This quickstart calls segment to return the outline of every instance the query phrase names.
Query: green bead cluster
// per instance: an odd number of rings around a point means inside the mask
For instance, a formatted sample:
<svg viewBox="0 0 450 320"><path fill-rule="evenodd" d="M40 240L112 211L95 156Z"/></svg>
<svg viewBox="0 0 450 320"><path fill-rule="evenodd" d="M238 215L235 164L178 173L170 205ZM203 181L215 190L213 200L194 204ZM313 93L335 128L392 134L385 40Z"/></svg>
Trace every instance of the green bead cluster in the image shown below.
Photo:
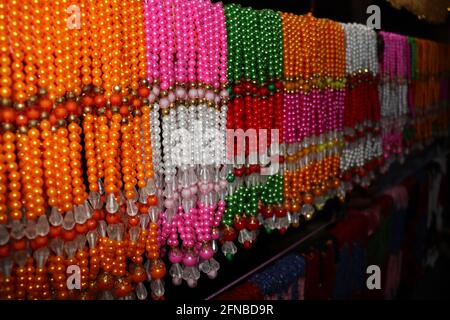
<svg viewBox="0 0 450 320"><path fill-rule="evenodd" d="M232 225L234 217L237 215L245 214L255 216L257 213L259 197L261 190L261 185L257 185L248 187L244 186L238 188L233 194L226 197L225 199L226 203L226 207L224 215L222 222L226 225Z"/></svg>
<svg viewBox="0 0 450 320"><path fill-rule="evenodd" d="M265 204L283 203L284 180L282 175L276 174L278 175L268 176L266 183L248 187L244 186L237 189L233 194L226 197L225 199L226 203L226 207L222 222L225 225L232 225L235 216L245 214L248 216L256 216L258 212L258 204L260 200ZM227 178L228 181L232 180L229 175Z"/></svg>
<svg viewBox="0 0 450 320"><path fill-rule="evenodd" d="M269 9L265 9L259 12L262 18L265 37L265 46L269 52L268 56L268 75L270 79L281 78L283 73L283 42L282 25L282 21L281 17L279 13Z"/></svg>
<svg viewBox="0 0 450 320"><path fill-rule="evenodd" d="M242 67L241 62L242 48L241 43L242 29L242 20L240 17L240 8L236 4L225 5L224 9L226 21L227 37L228 52L227 61L227 77L230 82L236 82L240 80L242 76Z"/></svg>
<svg viewBox="0 0 450 320"><path fill-rule="evenodd" d="M269 80L281 77L283 69L283 43L281 17L277 12L268 9L260 10L255 10L251 8L243 8L235 4L225 5L225 12L227 33L228 49L228 78L230 82L237 82L243 79L257 82L261 84L265 83Z"/></svg>
<svg viewBox="0 0 450 320"><path fill-rule="evenodd" d="M252 82L261 86L266 86L271 93L277 91L273 80L282 78L283 68L283 44L282 21L279 13L269 9L257 10L235 4L229 4L224 7L226 22L228 51L227 72L229 83ZM243 186L237 189L233 194L226 197L226 209L222 220L223 224L229 226L233 224L235 216L244 214L248 216L255 216L258 212L258 203L261 201L267 204L283 203L283 175L275 175L268 177L265 183L253 186ZM228 183L234 183L234 175L230 174L227 178ZM233 94L230 86L230 96Z"/></svg>
<svg viewBox="0 0 450 320"><path fill-rule="evenodd" d="M277 175L273 175L268 177L266 183L262 187L261 199L264 204L274 204L283 202L284 190L284 177L278 173Z"/></svg>
<svg viewBox="0 0 450 320"><path fill-rule="evenodd" d="M243 27L245 31L242 35L243 56L244 68L244 78L250 80L256 80L258 72L257 71L258 66L257 63L260 62L260 56L259 47L257 44L259 38L260 40L260 35L257 34L258 26L258 22L255 11L250 8L244 8L241 12L241 16L243 20Z"/></svg>

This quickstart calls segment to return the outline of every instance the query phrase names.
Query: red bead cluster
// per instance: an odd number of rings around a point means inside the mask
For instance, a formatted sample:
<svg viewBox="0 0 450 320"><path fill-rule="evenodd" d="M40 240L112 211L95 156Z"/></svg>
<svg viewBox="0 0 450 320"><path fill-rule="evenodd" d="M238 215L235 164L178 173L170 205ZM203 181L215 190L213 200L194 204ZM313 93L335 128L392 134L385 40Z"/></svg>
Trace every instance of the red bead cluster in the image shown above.
<svg viewBox="0 0 450 320"><path fill-rule="evenodd" d="M362 72L348 76L347 85L347 92L345 97L344 120L344 137L346 145L364 144L371 143L380 139L380 129L379 125L380 117L380 104L378 94L378 81L370 72ZM356 158L352 163L351 167L346 169L342 174L343 181L360 183L377 167L382 166L384 159L381 154L372 153L372 154L359 155L362 157L360 163ZM366 141L369 134L371 136L370 141ZM361 185L368 186L366 183ZM358 157L358 154L352 156Z"/></svg>
<svg viewBox="0 0 450 320"><path fill-rule="evenodd" d="M283 99L282 95L283 85L281 81L276 81L270 85L258 86L250 82L243 81L233 86L232 90L233 94L229 105L227 121L227 128L236 130L241 129L245 131L250 130L255 130L256 140L246 144L245 152L245 156L249 156L250 152L259 151L258 149L261 130L266 130L267 147L272 143L271 129L278 129L279 142L282 142L282 103ZM260 165L251 165L247 168L236 168L234 172L236 176L248 175L254 173L259 173ZM238 155L240 146L236 143L234 154Z"/></svg>

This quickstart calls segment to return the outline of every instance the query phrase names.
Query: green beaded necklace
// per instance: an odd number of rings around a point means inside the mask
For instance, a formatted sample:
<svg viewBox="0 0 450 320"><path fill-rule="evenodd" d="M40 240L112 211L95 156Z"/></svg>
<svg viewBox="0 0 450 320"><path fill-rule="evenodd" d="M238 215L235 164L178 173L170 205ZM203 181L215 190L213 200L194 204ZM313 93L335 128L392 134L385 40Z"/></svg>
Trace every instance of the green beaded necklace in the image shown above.
<svg viewBox="0 0 450 320"><path fill-rule="evenodd" d="M243 34L242 35L243 27L241 22L240 13L240 6L233 4L225 6L226 25L227 31L228 57L228 63L227 72L229 81L236 83L242 78L243 72L243 68L242 64L243 54L242 42Z"/></svg>
<svg viewBox="0 0 450 320"><path fill-rule="evenodd" d="M232 82L237 83L243 79L264 85L269 81L269 91L275 91L273 80L281 78L283 70L283 51L282 22L280 14L270 9L256 10L249 8L243 8L238 5L231 4L225 6L226 23L228 44L228 77ZM258 204L261 200L266 206L283 203L284 180L283 175L277 174L268 177L264 183L248 186L240 186L233 194L226 196L226 209L222 221L225 226L232 226L235 217L243 215L254 216L258 215ZM230 173L227 178L229 183L234 183L236 177Z"/></svg>
<svg viewBox="0 0 450 320"><path fill-rule="evenodd" d="M255 81L260 84L264 84L269 80L282 77L283 68L283 51L282 22L279 13L269 9L259 10L255 10L251 8L244 8L235 4L225 5L226 26L227 30L228 50L228 77L232 82L236 83L244 78L248 81Z"/></svg>
<svg viewBox="0 0 450 320"><path fill-rule="evenodd" d="M244 8L240 10L240 18L243 24L242 35L243 35L243 39L242 43L244 54L243 60L244 64L244 76L246 81L255 80L256 78L256 61L255 48L254 44L255 42L254 25L252 15L253 10L250 8Z"/></svg>

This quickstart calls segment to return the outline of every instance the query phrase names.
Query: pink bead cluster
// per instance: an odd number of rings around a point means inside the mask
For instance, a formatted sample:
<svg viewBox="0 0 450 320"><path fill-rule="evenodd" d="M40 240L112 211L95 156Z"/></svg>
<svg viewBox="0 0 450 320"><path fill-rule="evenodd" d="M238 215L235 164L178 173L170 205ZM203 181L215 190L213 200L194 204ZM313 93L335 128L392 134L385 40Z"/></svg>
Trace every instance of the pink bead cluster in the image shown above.
<svg viewBox="0 0 450 320"><path fill-rule="evenodd" d="M390 79L410 79L411 75L410 50L407 37L403 35L383 31L379 33L382 37L384 42L383 56L380 65L380 73L383 78L387 77Z"/></svg>
<svg viewBox="0 0 450 320"><path fill-rule="evenodd" d="M145 9L145 29L149 80L154 83L154 89L150 97L150 102L154 103L158 97L160 106L165 110L177 101L182 102L187 100L204 99L212 103L219 104L223 98L228 97L228 93L224 89L227 82L227 40L224 11L221 3L213 4L206 0L149 0Z"/></svg>
<svg viewBox="0 0 450 320"><path fill-rule="evenodd" d="M219 239L218 225L220 225L223 214L225 210L225 202L221 199L217 205L206 206L199 202L197 206L190 209L188 213L184 213L183 207L179 207L175 216L169 222L166 215L160 213L160 223L162 231L162 240L170 246L169 257L170 262L173 264L170 271L174 285L181 284L181 279L186 280L190 286L195 286L199 276L194 269L199 262L205 262L210 263L215 251L210 241ZM210 278L215 277L217 269L207 272ZM182 240L182 245L179 249L179 242L178 238ZM184 270L180 267L181 262L184 266Z"/></svg>
<svg viewBox="0 0 450 320"><path fill-rule="evenodd" d="M343 127L343 114L345 90L326 90L322 92L318 89L313 89L309 92L285 93L284 98L283 124L285 143L301 143L306 137L319 136L332 131L342 131Z"/></svg>
<svg viewBox="0 0 450 320"><path fill-rule="evenodd" d="M166 109L177 100L182 101L189 99L202 99L219 104L221 99L228 95L220 88L227 84L227 40L223 7L220 3L213 4L206 0L149 0L145 10L145 29L149 80L154 84L153 94L150 98L152 104L158 97L161 108Z"/></svg>
<svg viewBox="0 0 450 320"><path fill-rule="evenodd" d="M216 181L211 168L182 165L172 162L172 155L178 152L183 153L191 149L182 142L177 144L175 153L172 137L180 132L192 132L194 122L203 127L213 126L214 130L220 130L220 123L226 124L227 82L227 38L224 11L221 3L214 4L207 0L149 0L145 8L145 28L149 79L153 86L149 100L154 106L162 109L162 143L164 179L159 178L160 200L163 205L157 215L157 219L160 230L159 245L163 249L166 244L170 247L169 258L172 264L170 271L174 284L180 284L184 278L190 286L195 286L200 275L199 269L210 277L214 276L219 267L213 258L215 243L219 236L218 230L225 207L224 200L217 201L227 184L225 179ZM200 150L198 154L207 153L208 150ZM223 148L220 144L214 148Z"/></svg>
<svg viewBox="0 0 450 320"><path fill-rule="evenodd" d="M407 37L402 35L386 32L380 32L384 45L383 55L380 64L380 76L381 78L379 91L381 107L381 119L382 141L383 151L387 166L397 157L401 160L403 159L405 150L403 135L404 130L408 124L408 117L409 113L408 102L408 83L411 78L410 48Z"/></svg>

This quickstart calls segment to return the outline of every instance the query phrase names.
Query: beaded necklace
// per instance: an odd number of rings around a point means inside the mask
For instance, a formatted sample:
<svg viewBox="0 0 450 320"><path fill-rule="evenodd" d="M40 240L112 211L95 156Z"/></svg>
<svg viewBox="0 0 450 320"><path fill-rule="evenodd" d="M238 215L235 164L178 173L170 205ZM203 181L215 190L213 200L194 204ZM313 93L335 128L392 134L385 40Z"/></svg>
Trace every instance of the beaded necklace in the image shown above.
<svg viewBox="0 0 450 320"><path fill-rule="evenodd" d="M376 48L376 32L364 26L356 24L343 24L346 40L346 72L348 77L346 103L344 116L345 134L346 143L342 155L340 166L347 190L351 190L351 183L360 184L364 187L368 187L370 182L375 176L373 172L374 165L380 165L382 160L381 138L379 134L379 128L378 124L380 112L378 97L378 88L375 77L377 73Z"/></svg>
<svg viewBox="0 0 450 320"><path fill-rule="evenodd" d="M408 71L405 66L409 64L410 55L406 36L383 32L381 34L384 44L383 60L381 64L380 73L383 80L380 84L379 93L380 91L381 115L381 129L383 137L383 149L387 168L397 158L402 162L404 158L404 149L403 132L408 121L407 92L407 83ZM402 61L407 61L406 65Z"/></svg>
<svg viewBox="0 0 450 320"><path fill-rule="evenodd" d="M264 138L259 133L261 129L281 128L281 116L280 112L281 100L280 85L275 80L281 76L282 56L274 51L282 46L281 29L281 21L278 14L270 10L259 11L234 5L225 6L225 13L227 20L228 42L228 75L234 82L233 94L229 110L227 128L232 129L241 129L255 132L257 139L266 139L265 143L268 147L272 144L271 136ZM245 143L245 154L245 167L239 164L235 166L233 173L228 175L227 180L231 183L230 192L226 199L227 206L223 222L225 239L222 250L227 257L231 258L237 249L232 242L237 237L239 242L243 244L245 248L249 248L256 239L256 232L263 218L261 214L263 206L272 206L276 201L281 202L278 191L282 179L271 176L267 178L259 175L261 167L257 162L258 156L258 147ZM274 197L268 197L271 192ZM257 141L252 143L258 145ZM258 117L259 112L262 116Z"/></svg>
<svg viewBox="0 0 450 320"><path fill-rule="evenodd" d="M284 135L287 143L286 168L284 179L285 200L283 206L297 226L300 214L309 220L314 212L313 203L319 211L323 206L326 199L333 196L340 185L338 178L339 151L338 146L342 129L342 118L344 93L343 88L343 78L345 54L343 43L343 31L340 26L330 21L317 19L309 15L298 17L294 15L282 13L284 39L294 39L300 34L300 41L284 40L285 64ZM323 44L330 42L329 47ZM300 108L295 107L300 104Z"/></svg>

